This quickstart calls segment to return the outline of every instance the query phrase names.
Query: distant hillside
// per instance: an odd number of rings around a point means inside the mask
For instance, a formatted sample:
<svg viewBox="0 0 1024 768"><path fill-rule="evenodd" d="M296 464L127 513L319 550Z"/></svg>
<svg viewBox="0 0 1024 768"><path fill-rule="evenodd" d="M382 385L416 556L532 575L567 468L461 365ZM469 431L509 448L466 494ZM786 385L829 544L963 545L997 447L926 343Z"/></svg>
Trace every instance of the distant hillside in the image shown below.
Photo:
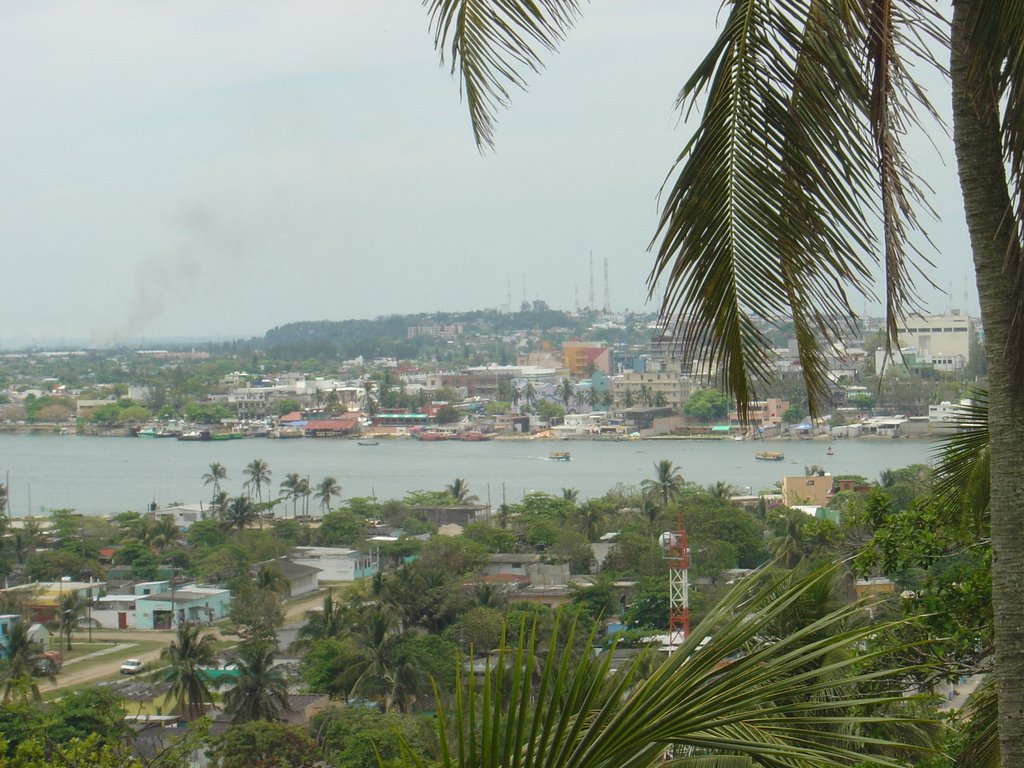
<svg viewBox="0 0 1024 768"><path fill-rule="evenodd" d="M429 337L407 338L407 329L412 326L463 325L466 336L504 335L521 329L544 332L559 329L570 335L579 334L589 326L588 322L556 310L552 310L541 304L533 309L509 314L490 309L459 313L441 313L385 316L370 320L306 321L291 323L271 329L263 338L251 340L252 346L275 358L285 360L367 357L394 357L402 359L416 358L425 350L449 342Z"/></svg>

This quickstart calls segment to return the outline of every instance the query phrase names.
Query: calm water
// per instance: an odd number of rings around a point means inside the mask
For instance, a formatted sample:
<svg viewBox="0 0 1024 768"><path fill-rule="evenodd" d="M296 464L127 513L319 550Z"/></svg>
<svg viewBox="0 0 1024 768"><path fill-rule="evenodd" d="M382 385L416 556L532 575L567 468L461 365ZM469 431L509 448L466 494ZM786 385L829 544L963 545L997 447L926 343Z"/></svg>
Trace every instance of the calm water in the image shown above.
<svg viewBox="0 0 1024 768"><path fill-rule="evenodd" d="M934 445L926 441L852 440L833 443L834 456L826 456L827 444L817 441L747 442L725 441L659 441L609 442L495 441L479 443L441 442L423 443L412 440L381 441L379 446L361 446L350 440L240 440L224 442L180 442L173 440L40 435L36 436L0 435L0 480L9 472L12 514L18 516L66 506L88 514L105 514L130 510L143 511L149 501L195 503L211 496L200 478L216 460L226 466L229 479L221 486L231 494L241 492L244 465L259 457L270 465L274 490L287 473L298 472L315 483L328 474L338 478L345 497L374 495L382 499L403 497L411 489L440 489L457 477L464 478L482 502L515 501L531 490L559 494L563 486L579 489L581 499L599 495L618 483L635 485L654 475L653 465L664 458L673 461L686 479L705 485L721 480L739 489L770 489L784 474L801 474L805 466L816 464L835 474L860 474L877 481L880 470L928 461ZM784 462L755 462L754 453L759 450L785 451ZM570 449L572 462L549 461L550 450Z"/></svg>

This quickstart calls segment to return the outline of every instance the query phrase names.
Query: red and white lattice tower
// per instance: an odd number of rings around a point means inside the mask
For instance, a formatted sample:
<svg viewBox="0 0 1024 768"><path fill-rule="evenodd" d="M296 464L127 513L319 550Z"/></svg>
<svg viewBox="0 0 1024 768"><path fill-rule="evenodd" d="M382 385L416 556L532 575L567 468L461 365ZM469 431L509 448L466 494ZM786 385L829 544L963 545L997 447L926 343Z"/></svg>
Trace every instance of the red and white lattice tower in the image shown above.
<svg viewBox="0 0 1024 768"><path fill-rule="evenodd" d="M680 646L689 635L688 598L688 554L687 533L682 528L681 513L677 523L677 530L671 533L666 544L666 555L668 559L669 577L669 646L673 648Z"/></svg>

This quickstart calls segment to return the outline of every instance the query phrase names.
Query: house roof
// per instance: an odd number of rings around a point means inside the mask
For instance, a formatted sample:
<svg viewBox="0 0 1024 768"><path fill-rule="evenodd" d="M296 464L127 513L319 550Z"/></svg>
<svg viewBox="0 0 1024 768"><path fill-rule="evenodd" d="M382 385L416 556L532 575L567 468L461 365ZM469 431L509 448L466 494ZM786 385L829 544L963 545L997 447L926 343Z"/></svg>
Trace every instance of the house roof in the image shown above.
<svg viewBox="0 0 1024 768"><path fill-rule="evenodd" d="M354 428L359 420L355 418L346 418L344 419L320 419L307 422L305 429L308 431L346 431Z"/></svg>
<svg viewBox="0 0 1024 768"><path fill-rule="evenodd" d="M513 563L523 563L527 564L540 562L542 558L537 554L492 553L487 556L487 561L494 564Z"/></svg>
<svg viewBox="0 0 1024 768"><path fill-rule="evenodd" d="M255 573L263 566L274 568L280 572L282 576L288 579L293 579L305 577L315 573L320 573L322 569L312 566L296 563L284 557L273 560L269 560L254 564L250 572Z"/></svg>

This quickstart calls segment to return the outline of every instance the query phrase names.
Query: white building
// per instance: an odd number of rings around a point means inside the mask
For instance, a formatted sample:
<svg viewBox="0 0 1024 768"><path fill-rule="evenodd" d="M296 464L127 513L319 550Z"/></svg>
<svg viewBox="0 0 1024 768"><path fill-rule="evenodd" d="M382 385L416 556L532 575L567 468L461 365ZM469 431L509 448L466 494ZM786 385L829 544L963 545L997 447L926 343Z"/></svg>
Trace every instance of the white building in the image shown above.
<svg viewBox="0 0 1024 768"><path fill-rule="evenodd" d="M319 580L327 581L349 582L372 575L379 569L379 563L369 555L352 549L327 547L295 547L292 552L289 559L294 563L319 569Z"/></svg>
<svg viewBox="0 0 1024 768"><path fill-rule="evenodd" d="M913 347L917 352L917 358L919 362L940 366L944 369L953 366L952 370L958 370L969 362L971 342L974 334L972 319L955 311L948 315L914 316L907 318L898 331L898 344L900 348Z"/></svg>

